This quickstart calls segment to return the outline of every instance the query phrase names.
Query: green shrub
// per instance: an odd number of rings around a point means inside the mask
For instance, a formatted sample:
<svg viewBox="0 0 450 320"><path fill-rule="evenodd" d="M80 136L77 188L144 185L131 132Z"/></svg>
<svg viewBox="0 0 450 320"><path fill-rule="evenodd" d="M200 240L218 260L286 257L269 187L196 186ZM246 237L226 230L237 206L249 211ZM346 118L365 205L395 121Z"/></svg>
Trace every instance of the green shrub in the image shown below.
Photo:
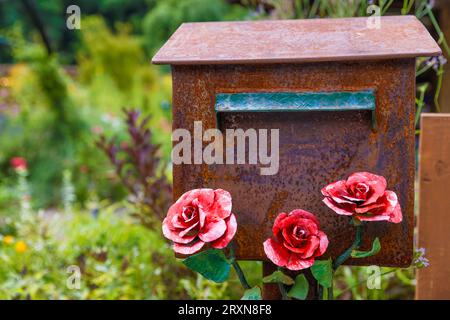
<svg viewBox="0 0 450 320"><path fill-rule="evenodd" d="M221 21L224 20L242 20L249 14L249 10L237 5L230 5L224 0L185 0L183 1L173 0L158 1L155 8L148 12L143 21L143 31L146 47L150 53L154 53L170 36L178 27L181 23L186 22Z"/></svg>
<svg viewBox="0 0 450 320"><path fill-rule="evenodd" d="M77 212L72 215L62 215L58 213L43 213L33 218L33 227L21 220L16 226L16 234L3 234L0 249L0 298L6 299L155 299L187 297L183 287L177 283L181 277L188 279L190 275L180 264L175 263L172 253L158 231L150 231L119 212L125 209L112 206L100 209L96 214ZM80 269L81 275L80 289L72 289L67 284L71 275L67 268L73 265Z"/></svg>
<svg viewBox="0 0 450 320"><path fill-rule="evenodd" d="M64 214L57 212L34 212L27 221L16 214L15 219L9 220L9 225L0 220L0 299L179 299L184 298L237 299L243 294L235 274L227 284L218 285L197 277L175 258L172 250L161 234L160 228L150 230L141 225L129 216L130 209L126 204L104 205L93 203L94 210L87 212L75 210L73 214ZM243 264L244 270L253 276L249 280L253 282L261 270L261 263L248 262ZM73 268L79 268L81 273L79 289L73 287Z"/></svg>
<svg viewBox="0 0 450 320"><path fill-rule="evenodd" d="M23 64L15 66L11 72L10 80L11 84L10 92L17 104L17 114L7 114L0 133L0 161L3 175L10 175L9 164L9 159L16 156L21 156L27 159L30 169L30 179L34 204L38 207L47 207L51 205L57 205L60 201L60 188L62 181L62 172L66 169L76 172L83 167L89 167L90 171L80 175L75 175L77 194L82 202L86 198L88 186L85 182L86 176L90 179L101 175L105 176L105 168L106 158L104 161L91 138L92 114L77 107L70 91L73 91L74 84L63 72L55 57L49 57L37 51L36 55L28 56ZM106 194L111 195L111 191Z"/></svg>
<svg viewBox="0 0 450 320"><path fill-rule="evenodd" d="M145 59L139 42L124 29L116 34L111 32L100 17L87 18L82 30L83 44L79 54L80 62L79 69L81 81L68 77L58 62L57 56L48 57L42 46L25 41L20 35L20 28L16 28L7 34L14 40L14 55L19 63L14 66L8 79L8 102L0 96L0 103L18 111L2 113L0 125L0 178L4 179L11 174L9 159L15 156L25 157L28 161L30 169L30 181L34 206L38 208L61 205L61 187L64 169L72 172L77 199L83 204L92 192L103 198L121 200L125 194L107 159L95 145L97 134L103 133L107 136L114 136L120 141L126 133L126 129L118 115L124 106L139 106L144 112L152 115L152 120L148 125L155 129L154 141L163 145L162 151L166 162L170 154L170 104L171 86L170 77L166 75L159 75Z"/></svg>
<svg viewBox="0 0 450 320"><path fill-rule="evenodd" d="M140 68L145 62L144 54L137 38L130 35L131 29L126 24L116 24L117 31L114 35L106 25L103 19L99 16L89 16L82 21L83 27L81 34L81 46L78 54L79 78L84 83L91 83L98 76L106 75L112 80L119 90L130 92L135 83L142 75ZM151 74L149 82L154 81Z"/></svg>

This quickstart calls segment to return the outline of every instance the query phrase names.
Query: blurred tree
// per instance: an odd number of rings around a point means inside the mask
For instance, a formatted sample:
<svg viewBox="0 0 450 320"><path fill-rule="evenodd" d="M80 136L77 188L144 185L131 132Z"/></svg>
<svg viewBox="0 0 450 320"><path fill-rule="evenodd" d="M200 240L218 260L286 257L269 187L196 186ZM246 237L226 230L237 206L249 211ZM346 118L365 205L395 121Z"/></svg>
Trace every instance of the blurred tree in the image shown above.
<svg viewBox="0 0 450 320"><path fill-rule="evenodd" d="M74 98L73 82L62 69L55 54L49 55L42 45L28 42L21 37L21 28L16 26L6 35L12 44L12 53L17 64L13 67L8 81L12 84L10 88L10 93L13 98L10 105L16 105L17 113L8 115L0 132L0 142L1 148L0 159L4 167L1 173L8 173L8 162L10 158L19 155L25 157L30 165L30 178L33 202L38 207L46 207L58 204L60 200L60 189L62 178L62 172L67 169L73 171L81 166L98 162L95 158L97 150L90 138L90 124L84 115L83 110L76 105ZM86 175L75 175L74 183L84 179ZM86 187L76 192L86 194Z"/></svg>
<svg viewBox="0 0 450 320"><path fill-rule="evenodd" d="M51 54L53 50L52 49L52 45L45 26L37 8L36 4L34 0L21 0L23 6L33 24L39 32L39 33L46 48L48 54Z"/></svg>
<svg viewBox="0 0 450 320"><path fill-rule="evenodd" d="M84 83L89 83L96 77L105 74L111 78L120 90L127 91L130 89L135 81L139 69L145 62L144 53L137 38L130 35L131 29L126 24L116 24L117 33L113 34L100 16L91 16L82 20L83 30L81 41L82 45L77 56L78 64L80 68L79 72L80 78Z"/></svg>
<svg viewBox="0 0 450 320"><path fill-rule="evenodd" d="M59 201L62 172L65 168L73 169L78 163L80 150L89 149L87 132L89 132L87 124L81 117L68 91L69 79L62 71L55 56L45 54L41 47L37 47L34 52L28 52L22 57L26 62L28 58L31 75L35 81L36 89L44 107L39 110L39 106L34 105L32 109L22 111L21 119L24 130L22 134L17 136L16 146L8 152L26 152L26 158L30 160L31 165L31 181L33 185L33 196L36 205L40 207L52 205Z"/></svg>
<svg viewBox="0 0 450 320"><path fill-rule="evenodd" d="M23 26L24 34L28 40L37 32L36 25L24 3L35 5L35 12L38 12L41 20L45 22L45 28L48 38L52 40L53 49L59 53L64 63L73 63L75 56L74 54L78 46L79 34L76 30L70 30L66 28L66 20L67 16L66 9L69 5L78 5L81 10L82 17L94 14L103 16L108 26L112 26L118 22L126 22L131 24L136 32L140 32L142 20L146 13L156 5L157 0L99 0L95 1L89 0L42 0L30 2L30 0L0 0L0 29L8 28L17 23L19 23ZM13 57L10 51L6 50L0 50L0 63L13 62Z"/></svg>
<svg viewBox="0 0 450 320"><path fill-rule="evenodd" d="M80 32L76 30L69 30L66 26L66 20L67 16L66 9L69 5L79 5L83 19L91 15L102 15L108 27L113 27L119 22L125 22L132 27L133 33L145 35L146 47L150 53L154 52L182 22L207 21L236 20L245 19L251 12L253 8L246 8L238 4L233 4L229 1L223 0L101 0L94 1L90 0L37 0L0 0L0 29L10 27L16 23L22 23L25 37L29 40L38 30L43 36L44 44L48 44L50 38L52 48L59 53L60 60L66 64L75 62L75 53L80 45ZM8 50L0 50L0 63L13 62L13 57ZM40 20L45 22L44 28L37 27L35 16L29 13L39 13ZM30 5L35 8L30 10Z"/></svg>
<svg viewBox="0 0 450 320"><path fill-rule="evenodd" d="M186 0L182 1L174 0L166 0L164 1L158 1L156 7L145 16L143 23L143 31L145 39L145 44L150 53L154 53L170 36L178 27L181 23L186 22L220 21L225 20L241 20L248 16L250 10L238 5L231 5L224 0Z"/></svg>

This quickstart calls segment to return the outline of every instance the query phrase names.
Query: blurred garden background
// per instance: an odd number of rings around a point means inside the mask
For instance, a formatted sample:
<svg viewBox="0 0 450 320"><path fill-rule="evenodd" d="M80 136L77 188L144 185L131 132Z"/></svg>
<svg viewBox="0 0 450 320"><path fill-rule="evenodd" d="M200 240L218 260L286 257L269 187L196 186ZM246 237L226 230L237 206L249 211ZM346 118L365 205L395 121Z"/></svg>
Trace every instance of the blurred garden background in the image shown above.
<svg viewBox="0 0 450 320"><path fill-rule="evenodd" d="M446 30L450 30L450 3L446 1L283 0L0 0L0 299L238 299L243 294L236 276L225 284L214 284L191 272L175 259L169 245L162 237L160 223L171 201L171 77L169 68L152 66L150 62L152 56L182 22L363 16L373 14L366 9L375 3L383 14L414 14L420 18L439 42L447 56L450 50L445 39ZM414 267L407 269L383 268L384 276L381 289L368 290L364 284L368 274L363 267L345 267L338 276L335 290L338 299L412 299L414 295ZM441 57L417 60L417 113L450 111L445 95L450 91L445 73L446 59ZM71 4L81 8L81 29L69 29L66 24L69 14L65 11ZM261 263L246 261L243 265L253 285L260 277ZM80 269L81 275L79 286L73 281L73 265ZM416 117L417 135L421 132ZM423 258L417 263L423 267Z"/></svg>

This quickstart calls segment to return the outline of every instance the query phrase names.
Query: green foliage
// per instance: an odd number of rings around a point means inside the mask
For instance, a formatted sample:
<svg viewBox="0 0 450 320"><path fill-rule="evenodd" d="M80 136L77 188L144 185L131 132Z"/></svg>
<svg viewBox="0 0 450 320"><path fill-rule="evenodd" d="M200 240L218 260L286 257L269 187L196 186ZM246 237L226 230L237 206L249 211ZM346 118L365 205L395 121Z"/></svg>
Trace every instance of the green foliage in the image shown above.
<svg viewBox="0 0 450 320"><path fill-rule="evenodd" d="M332 286L333 276L332 262L331 259L327 259L329 260L316 260L311 269L312 274L319 284L326 288L330 288Z"/></svg>
<svg viewBox="0 0 450 320"><path fill-rule="evenodd" d="M381 249L381 245L378 237L376 237L373 242L371 250L367 251L353 250L351 253L351 257L354 258L364 258L372 256L377 254Z"/></svg>
<svg viewBox="0 0 450 320"><path fill-rule="evenodd" d="M399 299L414 299L415 273L414 268L402 269L395 268L381 267L379 272L380 278L379 287L375 287L369 288L367 284L370 277L374 277L372 267L357 267L341 266L335 274L335 283L334 287L335 295L335 299L354 300L376 300Z"/></svg>
<svg viewBox="0 0 450 320"><path fill-rule="evenodd" d="M116 26L117 31L113 32L98 15L83 19L83 27L81 35L82 46L78 52L77 57L79 72L78 80L80 81L80 102L93 113L94 119L101 113L115 116L125 107L137 107L145 114L151 115L151 120L148 125L155 133L153 142L163 145L163 154L167 161L170 154L170 139L171 127L169 122L171 115L170 109L171 101L171 79L169 75L160 75L150 64L143 51L141 43L136 37L131 35L129 25L120 24ZM117 132L109 132L112 136Z"/></svg>
<svg viewBox="0 0 450 320"><path fill-rule="evenodd" d="M242 295L242 289L235 275L231 275L228 282L217 284L191 272L176 259L170 246L163 238L159 228L149 230L130 217L131 208L125 203L119 203L112 205L93 202L89 206L95 209L89 212L76 210L69 214L52 211L33 212L29 220L23 219L17 211L6 219L4 215L0 216L0 295L0 299L184 299L188 298L201 299L239 299ZM252 282L261 275L261 263L247 262L242 264L245 272L252 275ZM72 278L74 269L81 272L79 289L73 286Z"/></svg>
<svg viewBox="0 0 450 320"><path fill-rule="evenodd" d="M223 282L228 279L230 272L230 263L224 254L222 250L213 249L209 249L188 257L183 262L188 268L200 274L206 278L215 282L219 283Z"/></svg>
<svg viewBox="0 0 450 320"><path fill-rule="evenodd" d="M121 24L117 24L117 33L113 34L107 26L102 18L98 16L92 16L85 18L82 22L83 26L83 30L81 34L81 47L78 53L79 76L82 83L92 83L99 76L108 76L120 90L129 92L139 76L143 76L138 71L140 66L144 64L144 55L139 42L136 38L130 35L131 30L127 25ZM150 82L153 81L150 74Z"/></svg>
<svg viewBox="0 0 450 320"><path fill-rule="evenodd" d="M146 46L150 53L154 53L170 36L183 22L198 22L209 21L238 20L242 19L247 15L249 11L239 6L233 5L229 5L225 0L186 0L182 1L174 0L159 1L154 9L148 12L143 21L143 31Z"/></svg>
<svg viewBox="0 0 450 320"><path fill-rule="evenodd" d="M101 14L110 26L120 21L130 23L137 32L141 29L142 20L146 13L155 6L157 0L79 0L75 1L71 0L39 0L34 2L39 16L44 23L53 47L59 52L61 57L65 63L74 63L76 48L80 45L77 32L66 28L66 19L68 15L65 15L66 8L70 5L78 5L81 9L82 15L85 16L97 14ZM22 1L12 0L0 1L0 29L10 27L19 21L24 28L24 34L27 39L33 38L36 33L36 29L27 13L23 8ZM0 61L5 62L13 62L13 57L8 50L4 50L0 46Z"/></svg>
<svg viewBox="0 0 450 320"><path fill-rule="evenodd" d="M304 274L298 274L295 279L295 283L290 289L288 293L288 297L294 298L300 300L305 300L307 297L309 290L309 284Z"/></svg>
<svg viewBox="0 0 450 320"><path fill-rule="evenodd" d="M4 235L0 250L0 298L5 299L142 299L186 298L183 287L178 283L181 278L189 279L192 275L173 259L173 254L161 236L159 230L151 231L118 213L121 208L117 206L109 206L100 209L97 215L78 212L72 215L46 214L35 215L30 223L22 221L15 224L16 234ZM74 289L67 285L71 274L68 270L69 266L76 266L81 271L80 288ZM5 242L6 236L14 237L13 243ZM26 247L20 247L19 243L25 243Z"/></svg>
<svg viewBox="0 0 450 320"><path fill-rule="evenodd" d="M267 276L262 279L263 283L281 283L287 285L292 285L294 284L294 280L289 276L284 274L282 271L278 270Z"/></svg>
<svg viewBox="0 0 450 320"><path fill-rule="evenodd" d="M0 233L3 233L1 227L9 226L12 219L11 214L15 212L19 206L19 200L17 196L18 194L18 188L15 175L14 177L9 176L4 178L0 179L0 212L2 213L0 216ZM4 231L8 233L8 230Z"/></svg>
<svg viewBox="0 0 450 320"><path fill-rule="evenodd" d="M30 177L33 205L37 207L60 206L62 198L60 190L65 170L72 171L76 197L82 204L94 193L102 198L121 199L124 195L124 189L119 184L118 178L111 176L112 169L107 159L96 146L96 134L102 133L109 137L114 135L119 142L126 140L125 127L118 115L123 107L131 104L138 106L146 113L151 114L152 118L148 125L154 132L154 142L162 145L162 156L167 162L170 154L170 107L171 85L170 77L166 75L158 75L145 59L139 43L123 26L117 34L111 32L99 17L86 18L82 34L84 47L79 54L80 82L70 78L58 63L56 56L49 57L40 45L30 43L22 38L20 25L5 33L14 43L13 51L17 61L23 61L13 67L8 78L7 98L0 97L0 103L4 103L8 106L16 106L17 111L5 114L0 129L0 177L10 174L9 159L15 156L26 157L30 166Z"/></svg>
<svg viewBox="0 0 450 320"><path fill-rule="evenodd" d="M242 296L241 300L262 300L262 295L261 290L259 286L258 286L253 287L253 288L245 290L243 297Z"/></svg>
<svg viewBox="0 0 450 320"><path fill-rule="evenodd" d="M180 280L180 282L183 288L189 296L191 298L197 300L205 300L210 299L214 300L230 298L230 288L229 282L216 283L209 280L205 278L198 273L196 279L185 278Z"/></svg>
<svg viewBox="0 0 450 320"><path fill-rule="evenodd" d="M62 172L66 169L73 171L79 171L81 167L104 168L104 161L91 138L91 119L81 110L75 106L74 97L70 91L73 86L72 82L61 69L55 57L46 56L41 50L37 50L33 53L18 53L18 57L23 57L24 63L13 68L9 79L13 86L8 90L17 106L19 113L11 114L6 120L0 135L0 162L3 163L4 173L8 173L9 159L19 155L26 158L30 166L30 180L32 188L33 204L38 207L46 207L60 202L60 188L62 181ZM92 171L83 175L75 175L76 192L80 200L85 200L88 192L88 185L85 181L106 170L102 169Z"/></svg>

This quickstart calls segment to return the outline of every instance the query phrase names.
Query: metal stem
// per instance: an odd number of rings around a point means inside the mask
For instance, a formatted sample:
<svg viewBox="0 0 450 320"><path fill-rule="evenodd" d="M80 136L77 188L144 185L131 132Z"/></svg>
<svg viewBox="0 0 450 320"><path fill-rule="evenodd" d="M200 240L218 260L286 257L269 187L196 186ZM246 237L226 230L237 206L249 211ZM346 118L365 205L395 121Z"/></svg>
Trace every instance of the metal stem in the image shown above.
<svg viewBox="0 0 450 320"><path fill-rule="evenodd" d="M240 266L236 260L235 253L234 244L230 243L228 247L229 249L229 257L228 257L231 262L232 265L235 270L241 284L246 290L251 288L247 281L243 271L242 270Z"/></svg>
<svg viewBox="0 0 450 320"><path fill-rule="evenodd" d="M356 249L360 246L363 234L364 228L364 224L362 223L356 227L356 234L355 239L352 245L341 255L337 258L333 265L333 269L334 271L347 260L350 256L352 251Z"/></svg>
<svg viewBox="0 0 450 320"><path fill-rule="evenodd" d="M237 274L240 281L240 282L244 288L245 289L249 289L251 288L246 279L244 274L237 261L233 259L232 264Z"/></svg>

